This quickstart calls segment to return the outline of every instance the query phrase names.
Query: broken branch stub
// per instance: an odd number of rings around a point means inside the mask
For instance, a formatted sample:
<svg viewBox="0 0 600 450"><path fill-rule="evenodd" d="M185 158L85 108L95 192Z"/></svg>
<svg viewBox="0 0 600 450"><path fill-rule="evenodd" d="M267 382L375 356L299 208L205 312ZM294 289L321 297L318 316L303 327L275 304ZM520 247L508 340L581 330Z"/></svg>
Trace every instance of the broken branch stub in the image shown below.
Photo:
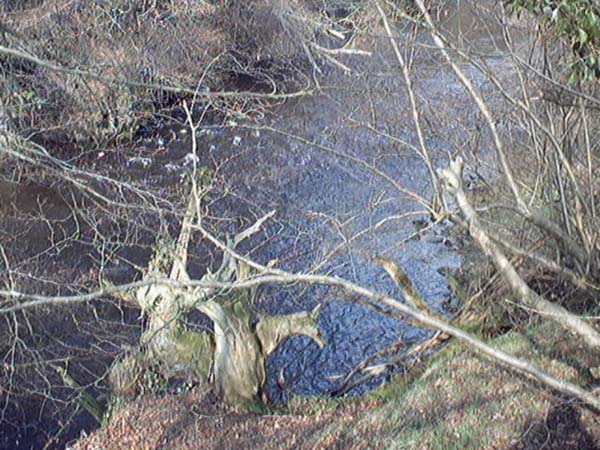
<svg viewBox="0 0 600 450"><path fill-rule="evenodd" d="M267 355L272 353L285 339L292 336L301 335L307 336L317 343L320 348L324 348L326 344L319 331L318 322L321 306L320 304L311 311L276 316L270 315L259 315L259 320L256 327L256 332L261 343L263 350Z"/></svg>

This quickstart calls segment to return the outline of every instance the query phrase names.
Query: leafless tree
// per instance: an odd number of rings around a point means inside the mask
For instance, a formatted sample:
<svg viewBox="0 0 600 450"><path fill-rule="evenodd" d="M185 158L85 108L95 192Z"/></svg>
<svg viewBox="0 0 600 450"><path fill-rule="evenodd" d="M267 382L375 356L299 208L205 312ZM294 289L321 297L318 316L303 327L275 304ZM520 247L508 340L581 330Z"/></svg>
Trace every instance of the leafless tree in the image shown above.
<svg viewBox="0 0 600 450"><path fill-rule="evenodd" d="M52 395L58 381L78 392L80 403L100 420L141 391L151 376L163 380L181 374L203 383L211 383L225 400L241 408L258 409L265 407L266 358L289 335L303 334L326 347L318 327L319 309L275 317L258 313L254 307L259 286L328 286L344 293L346 299L435 332L434 338L399 351L404 343L395 342L345 375L339 392L380 373L391 364L408 365L451 337L548 387L600 410L600 398L587 387L556 379L534 364L499 350L465 330L469 305L451 319L433 309L398 262L384 251L366 255L369 263L380 267L398 287L402 296L324 271L337 255L366 256L359 244L376 231L421 215L436 224L449 220L465 228L510 287L521 308L555 322L583 339L593 353L599 351L600 335L592 320L567 305L534 290L509 257L521 256L530 266L571 284L584 296L596 296L599 286L598 151L595 137L598 131L598 98L592 85L569 85L550 49L542 47L527 22L515 25L501 5L472 4L475 13L495 18L505 66L490 60L494 49L480 51L469 44L463 29L450 30L432 6L416 0L416 6L405 10L404 3L376 2L356 19L350 34L332 14L307 2L272 2L231 10L249 17L248 28L241 25L232 31L245 37L254 22L268 23L274 31L243 57L239 45L224 63L220 56L202 64L231 66L273 88L271 92L218 91L204 88L208 71L196 77L182 68L176 80L168 80L157 62L155 79L143 79L92 66L83 68L49 57L47 48L24 45L16 29L1 30L0 56L13 64L23 64L54 78L57 86L79 82L95 97L107 89L180 96L183 117L173 130L189 135L189 174L171 190L149 180L140 181L111 166L125 161L117 152L96 148L71 159L24 132L25 115L13 113L6 97L0 105L8 122L0 131L1 158L8 163L4 176L16 181L38 178L41 184L55 187L63 214L49 219L43 202L53 200L32 194L32 207L4 229L16 235L0 247L5 272L0 312L4 337L2 378L8 382L2 396L7 416L13 397L34 390ZM396 212L356 229L346 225L364 216L355 211L346 217L329 217L323 212L305 211L333 226L341 236L309 267L293 270L281 263L286 254L261 263L247 246L277 220L277 211L255 212L256 220L238 222L212 214L228 185L216 187L223 161L209 161L197 148L209 109L225 111L222 123L231 129L283 137L345 162L355 173L381 181L387 189L368 206L374 210L396 198L408 199L412 209ZM385 155L368 156L355 149L299 132L247 120L255 111L265 112L265 103L297 98L310 92L328 92L319 74L328 66L352 75L365 57L378 58L401 76L403 111L377 111L378 94L369 93L344 106L343 122L383 141L395 152L393 163L402 164L402 152L418 159L427 186L420 190L399 180ZM441 99L433 99L416 69L420 58L433 58L455 85L457 101L478 112L475 121L437 109ZM282 94L273 73L246 57L254 52L302 56L313 75L300 79L313 87ZM43 321L64 311L69 327L84 326L95 338L92 352L60 339ZM68 283L59 262L82 249L92 249L96 263ZM47 227L49 245L26 252L18 230L28 212L30 227ZM441 130L453 130L447 159L430 142ZM186 327L188 314L201 311L211 322L211 332ZM409 123L414 140L387 128L394 119ZM141 9L167 28L173 25L148 1ZM494 201L478 198L472 185L484 179ZM19 391L15 381L28 371L38 372L37 380ZM140 275L111 276L118 264L139 270ZM142 249L137 262L122 257L122 247ZM85 354L98 356L102 364L76 365ZM100 385L109 393L108 406L92 395ZM115 27L128 11L121 8L109 17ZM40 336L61 346L60 352L36 340ZM508 232L497 218L511 217ZM476 177L465 181L465 164ZM526 48L511 33L521 31ZM14 191L6 195L22 199L25 193ZM392 361L376 363L388 353ZM246 191L247 204L257 205ZM141 313L142 326L134 318ZM204 9L210 2L197 2Z"/></svg>

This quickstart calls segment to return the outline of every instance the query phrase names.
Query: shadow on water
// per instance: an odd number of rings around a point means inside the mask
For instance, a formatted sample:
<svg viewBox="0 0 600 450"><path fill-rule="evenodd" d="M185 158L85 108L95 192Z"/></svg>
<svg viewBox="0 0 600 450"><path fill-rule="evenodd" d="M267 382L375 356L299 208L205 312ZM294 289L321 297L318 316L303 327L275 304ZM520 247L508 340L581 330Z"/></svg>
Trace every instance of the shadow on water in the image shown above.
<svg viewBox="0 0 600 450"><path fill-rule="evenodd" d="M297 271L316 270L345 278L383 292L398 296L398 291L382 269L372 262L372 257L383 254L399 262L434 309L441 312L454 301L444 274L461 263L455 245L445 234L445 224L430 225L423 203L414 200L413 193L427 202L433 194L425 164L415 150L418 144L404 82L386 39L374 35L366 37L360 47L373 50L374 57L356 63L353 74L331 73L323 83L322 94L285 103L259 125L236 124L215 136L202 136L200 143L213 151L216 159L228 159L221 172L227 191L235 192L234 196L224 195L221 204L222 211L240 211L244 203L258 216L271 209L277 210L276 222L268 228L261 246L250 254L263 263L276 259L280 267ZM325 288L270 288L263 290L260 308L274 314L309 308L318 302L324 305L320 326L328 344L322 351L306 338L289 339L269 361L270 392L277 399L291 394L327 395L339 385L331 379L348 372L364 359L399 340L409 343L424 339L430 332L412 327L348 300ZM478 122L478 114L463 88L433 51L423 48L414 54L415 89L424 105L424 123L443 123L444 132L425 126L426 142L436 168L444 166L450 156L464 151L463 137L457 130ZM468 40L477 52L483 52L489 66L505 67L502 28L491 29L485 19L485 1L474 5L462 1L463 8L448 14L444 25L448 32ZM464 67L480 89L491 91L491 87L483 75L471 66ZM357 395L381 383L385 375L351 391Z"/></svg>

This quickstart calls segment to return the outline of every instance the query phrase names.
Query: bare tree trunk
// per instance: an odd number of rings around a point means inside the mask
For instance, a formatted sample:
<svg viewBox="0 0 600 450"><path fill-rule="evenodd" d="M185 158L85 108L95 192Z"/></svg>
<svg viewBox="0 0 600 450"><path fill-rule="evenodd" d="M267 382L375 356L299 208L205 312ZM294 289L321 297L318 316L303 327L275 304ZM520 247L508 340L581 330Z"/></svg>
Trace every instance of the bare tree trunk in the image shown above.
<svg viewBox="0 0 600 450"><path fill-rule="evenodd" d="M596 349L600 348L600 334L584 320L568 311L560 305L549 302L533 291L529 287L519 275L511 263L485 232L479 221L478 215L469 202L463 188L462 179L463 162L460 157L451 163L449 167L440 171L440 175L445 179L448 191L455 197L458 205L467 220L472 237L477 241L483 250L494 262L499 272L503 274L515 293L520 297L525 305L534 309L547 316L569 330L583 337L590 346Z"/></svg>
<svg viewBox="0 0 600 450"><path fill-rule="evenodd" d="M147 365L159 366L163 376L167 378L181 372L191 373L201 380L206 380L212 365L216 392L228 403L245 410L261 411L266 399L262 392L266 379L266 359L284 339L292 335L303 334L313 338L320 346L324 345L318 330L318 309L309 312L278 316L257 316L253 307L257 289L253 288L222 293L211 288L193 289L183 285L190 279L186 271L188 245L191 235L191 225L199 209L197 203L202 196L192 191L174 254L169 254L167 247L157 247L147 274L149 278L168 278L182 285L153 284L138 289L128 300L138 306L148 318L148 324L141 338L141 350L114 365L110 378L114 396L129 397L135 393L133 386ZM243 281L252 278L250 268L225 253L218 272L205 274L200 281L226 282ZM214 322L214 335L183 330L182 319L194 307L205 314ZM259 230L261 223L273 214L269 214L231 240L233 247ZM170 266L170 276L165 276L165 266Z"/></svg>
<svg viewBox="0 0 600 450"><path fill-rule="evenodd" d="M480 92L462 70L456 60L452 58L441 36L436 28L426 7L422 0L415 0L434 43L450 66L458 79L463 85L480 110L491 133L496 155L506 182L511 191L514 198L518 212L529 221L552 236L558 241L562 243L572 256L584 267L589 263L590 256L586 250L555 223L548 219L538 212L531 209L528 205L520 190L509 161L505 146L499 132L491 111ZM595 273L596 268L592 268Z"/></svg>
<svg viewBox="0 0 600 450"><path fill-rule="evenodd" d="M244 290L236 293L223 301L209 301L198 308L208 315L214 323L214 339L215 343L214 358L214 375L216 391L227 403L250 410L259 410L263 403L262 389L266 379L265 358L258 337L252 328L252 310L248 290Z"/></svg>

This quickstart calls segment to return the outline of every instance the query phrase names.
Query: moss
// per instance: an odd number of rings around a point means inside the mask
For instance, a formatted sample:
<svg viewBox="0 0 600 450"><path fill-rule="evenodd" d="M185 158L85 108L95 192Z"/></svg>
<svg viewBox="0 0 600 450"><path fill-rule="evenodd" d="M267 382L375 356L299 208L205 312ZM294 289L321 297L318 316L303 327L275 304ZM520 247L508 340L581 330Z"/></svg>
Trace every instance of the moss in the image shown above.
<svg viewBox="0 0 600 450"><path fill-rule="evenodd" d="M196 374L199 379L207 379L212 365L213 345L212 337L206 333L200 333L189 331L183 331L178 337L177 345L180 360L184 361L188 361L193 364Z"/></svg>
<svg viewBox="0 0 600 450"><path fill-rule="evenodd" d="M426 360L426 367L422 364L418 364L407 371L398 375L391 381L372 391L365 396L369 399L382 400L384 401L397 399L406 393L406 390L412 388L420 380L421 380L434 370L436 366L444 365L447 360L455 358L465 350L464 346L458 341L451 341L450 343Z"/></svg>
<svg viewBox="0 0 600 450"><path fill-rule="evenodd" d="M255 445L257 437L256 426L263 432L274 429L288 440L273 440L252 448L365 448L388 449L457 449L512 448L516 442L525 442L528 431L534 425L547 428L553 426L548 420L557 403L564 405L565 401L522 376L502 367L466 348L458 342L451 342L447 347L433 356L421 367L417 367L366 397L337 399L294 397L286 407L279 407L268 411L258 408L256 412L269 415L260 417L253 414L220 416L216 433L222 433L223 425L222 420L240 424ZM542 346L536 345L536 339L543 340L558 336L559 329L552 326L533 327L527 334L512 332L489 341L492 346L529 360L557 378L583 384L584 381L573 367L545 354ZM592 447L572 447L573 437L576 433L589 435L581 424L574 433L562 435L557 432L551 448L562 448L563 443L569 448L596 448ZM568 417L558 417L560 430L578 422L580 413L575 406L569 406L574 412ZM208 419L202 423L206 426L214 422ZM246 405L246 409L252 410L252 405ZM292 442L289 436L299 439Z"/></svg>

